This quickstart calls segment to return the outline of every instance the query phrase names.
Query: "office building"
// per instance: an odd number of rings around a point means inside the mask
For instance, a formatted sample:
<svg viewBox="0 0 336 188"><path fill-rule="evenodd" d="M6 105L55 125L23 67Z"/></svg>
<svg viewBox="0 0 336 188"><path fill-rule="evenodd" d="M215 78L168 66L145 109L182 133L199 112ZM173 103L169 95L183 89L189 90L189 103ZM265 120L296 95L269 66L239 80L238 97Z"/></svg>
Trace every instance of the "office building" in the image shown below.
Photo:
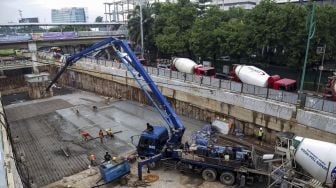
<svg viewBox="0 0 336 188"><path fill-rule="evenodd" d="M87 20L87 15L84 8L81 8L73 7L71 8L53 9L51 11L52 23L71 23L82 22L86 22Z"/></svg>

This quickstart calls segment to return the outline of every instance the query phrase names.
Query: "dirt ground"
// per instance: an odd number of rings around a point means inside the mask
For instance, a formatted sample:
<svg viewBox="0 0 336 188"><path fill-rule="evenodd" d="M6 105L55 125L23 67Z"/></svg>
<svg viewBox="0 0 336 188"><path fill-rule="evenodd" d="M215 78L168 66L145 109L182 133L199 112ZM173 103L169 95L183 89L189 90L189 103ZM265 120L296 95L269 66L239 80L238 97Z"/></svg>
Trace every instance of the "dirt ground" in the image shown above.
<svg viewBox="0 0 336 188"><path fill-rule="evenodd" d="M217 182L207 182L203 181L200 175L183 174L174 170L167 170L161 169L153 171L154 170L150 171L150 174L158 176L159 178L158 180L152 183L148 183L146 184L138 182L137 169L135 164L132 166L131 173L128 177L128 185L122 186L117 182L116 182L101 186L101 188L124 187L143 187L164 188L168 187L175 188L196 188L194 187L203 188L207 188L209 187L217 188L229 187ZM97 167L89 169L69 177L66 177L59 181L46 186L44 188L64 188L68 187L75 188L90 188L96 186L96 182L100 180L101 176ZM146 176L147 174L146 170L143 170L143 175ZM104 182L102 181L97 184L103 184Z"/></svg>

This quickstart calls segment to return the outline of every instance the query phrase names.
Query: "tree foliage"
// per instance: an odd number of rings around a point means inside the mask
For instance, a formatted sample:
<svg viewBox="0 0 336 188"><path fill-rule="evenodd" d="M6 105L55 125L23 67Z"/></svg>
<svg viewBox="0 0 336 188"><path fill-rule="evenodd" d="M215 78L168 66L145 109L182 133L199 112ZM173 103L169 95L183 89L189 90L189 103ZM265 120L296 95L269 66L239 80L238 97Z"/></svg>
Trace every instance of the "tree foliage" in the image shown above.
<svg viewBox="0 0 336 188"><path fill-rule="evenodd" d="M159 48L157 49L165 54L191 56L194 54L203 59L209 59L215 61L219 57L224 55L239 59L240 58L249 58L256 55L258 61L267 64L276 64L300 68L303 62L307 40L307 19L309 12L309 4L301 5L290 3L280 5L271 0L263 0L251 10L246 10L239 8L232 8L227 11L223 11L216 7L204 6L205 0L202 1L203 5L193 3L188 0L178 0L178 3L157 3L151 7L147 6L144 17L150 17L150 24L144 26L145 36L145 43L151 43L152 49ZM316 53L316 48L325 44L327 47L325 59L335 61L336 57L335 53L336 49L336 7L327 5L319 5L316 12L316 31L310 51L311 56L310 64L321 59L321 55ZM132 29L139 26L139 19L135 17L129 20L130 35L132 40L139 41L139 36Z"/></svg>
<svg viewBox="0 0 336 188"><path fill-rule="evenodd" d="M168 2L164 3L160 6L159 13L155 19L154 25L155 37L155 43L158 48L163 52L173 54L179 54L187 52L190 56L192 52L190 45L189 40L190 31L197 16L197 10L196 5L192 3L188 0L178 0L177 4Z"/></svg>
<svg viewBox="0 0 336 188"><path fill-rule="evenodd" d="M142 8L143 23L144 43L144 48L148 50L150 50L154 49L154 48L153 27L155 14L155 9L156 3L152 4L146 3L148 4L143 5ZM134 46L140 46L141 41L140 22L140 6L136 6L132 13L128 16L128 27L130 39L132 42Z"/></svg>
<svg viewBox="0 0 336 188"><path fill-rule="evenodd" d="M197 55L203 59L207 59L208 56L214 59L220 54L220 48L221 42L219 37L218 39L218 34L217 30L223 22L224 16L218 7L212 7L206 11L202 17L196 18L195 22L192 27L190 36L189 41L193 50Z"/></svg>

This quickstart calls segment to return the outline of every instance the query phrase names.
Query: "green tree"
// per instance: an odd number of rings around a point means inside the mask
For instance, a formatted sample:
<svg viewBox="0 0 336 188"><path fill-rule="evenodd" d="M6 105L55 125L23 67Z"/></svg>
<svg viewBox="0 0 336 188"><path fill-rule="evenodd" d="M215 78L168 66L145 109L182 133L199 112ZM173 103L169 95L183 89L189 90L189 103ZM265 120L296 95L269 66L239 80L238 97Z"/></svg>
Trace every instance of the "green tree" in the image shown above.
<svg viewBox="0 0 336 188"><path fill-rule="evenodd" d="M146 50L155 50L153 31L154 18L155 18L157 2L151 5L148 3L142 6L143 24L144 44L145 51ZM133 43L136 47L136 45L140 45L141 41L140 26L140 7L136 6L132 13L128 16L128 27L130 39Z"/></svg>
<svg viewBox="0 0 336 188"><path fill-rule="evenodd" d="M288 3L280 8L281 11L279 23L279 28L278 32L279 39L275 55L279 60L282 60L282 62L276 62L277 64L281 64L287 66L299 68L303 61L305 51L307 35L306 26L306 20L307 12L305 7L292 4L293 3Z"/></svg>
<svg viewBox="0 0 336 188"><path fill-rule="evenodd" d="M95 22L99 22L97 23L103 22L103 17L102 16L98 16L97 18L96 16Z"/></svg>
<svg viewBox="0 0 336 188"><path fill-rule="evenodd" d="M327 5L323 5L325 6L319 6L317 7L316 18L316 29L315 38L312 49L313 54L313 58L318 61L322 60L321 59L321 55L316 54L316 48L319 47L326 45L326 52L325 59L335 61L336 59L335 55L331 52L336 52L336 38L335 34L336 28L336 8L333 6Z"/></svg>
<svg viewBox="0 0 336 188"><path fill-rule="evenodd" d="M173 3L165 3L161 4L160 8L159 13L155 19L155 25L154 23L155 31L155 42L157 46L162 52L172 54L182 54L186 53L190 56L194 55L193 54L189 41L190 35L190 30L192 27L193 23L197 16L197 10L196 5L192 3L188 0L178 0L177 4Z"/></svg>
<svg viewBox="0 0 336 188"><path fill-rule="evenodd" d="M279 25L280 21L281 12L278 4L273 1L269 0L265 0L260 2L260 4L253 9L249 13L246 20L248 26L249 36L251 36L250 43L251 47L256 50L257 55L263 57L265 61L270 62L273 54L280 40L279 31L283 25Z"/></svg>
<svg viewBox="0 0 336 188"><path fill-rule="evenodd" d="M202 58L202 60L210 58L215 61L217 56L220 54L220 43L221 41L217 38L215 30L220 26L224 19L224 15L222 11L217 7L211 7L210 9L206 10L203 16L196 18L191 30L191 34L189 40L191 46L193 50L196 54Z"/></svg>
<svg viewBox="0 0 336 188"><path fill-rule="evenodd" d="M220 44L221 53L229 55L233 57L240 58L246 56L249 50L247 45L248 39L247 27L243 20L241 19L236 18L232 18L227 22L223 22L215 31L217 40L221 43Z"/></svg>

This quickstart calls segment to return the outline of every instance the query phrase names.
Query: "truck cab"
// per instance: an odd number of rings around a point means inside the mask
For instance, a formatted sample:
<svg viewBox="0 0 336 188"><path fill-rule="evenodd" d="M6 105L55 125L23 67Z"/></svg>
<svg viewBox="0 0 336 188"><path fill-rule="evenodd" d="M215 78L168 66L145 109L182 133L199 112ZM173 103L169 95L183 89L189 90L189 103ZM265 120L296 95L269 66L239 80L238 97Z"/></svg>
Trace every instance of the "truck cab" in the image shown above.
<svg viewBox="0 0 336 188"><path fill-rule="evenodd" d="M297 90L296 81L291 79L285 78L274 82L273 85L273 89L277 90L281 90L285 91L292 92Z"/></svg>
<svg viewBox="0 0 336 188"><path fill-rule="evenodd" d="M201 67L196 67L195 70L195 74L199 76L215 77L216 73L215 68L213 67L207 67L199 66Z"/></svg>
<svg viewBox="0 0 336 188"><path fill-rule="evenodd" d="M142 133L140 137L139 142L137 146L137 151L139 156L142 157L151 157L161 152L161 151L166 144L168 139L169 139L168 131L165 127L157 126L153 126L150 128L148 128L144 131Z"/></svg>

